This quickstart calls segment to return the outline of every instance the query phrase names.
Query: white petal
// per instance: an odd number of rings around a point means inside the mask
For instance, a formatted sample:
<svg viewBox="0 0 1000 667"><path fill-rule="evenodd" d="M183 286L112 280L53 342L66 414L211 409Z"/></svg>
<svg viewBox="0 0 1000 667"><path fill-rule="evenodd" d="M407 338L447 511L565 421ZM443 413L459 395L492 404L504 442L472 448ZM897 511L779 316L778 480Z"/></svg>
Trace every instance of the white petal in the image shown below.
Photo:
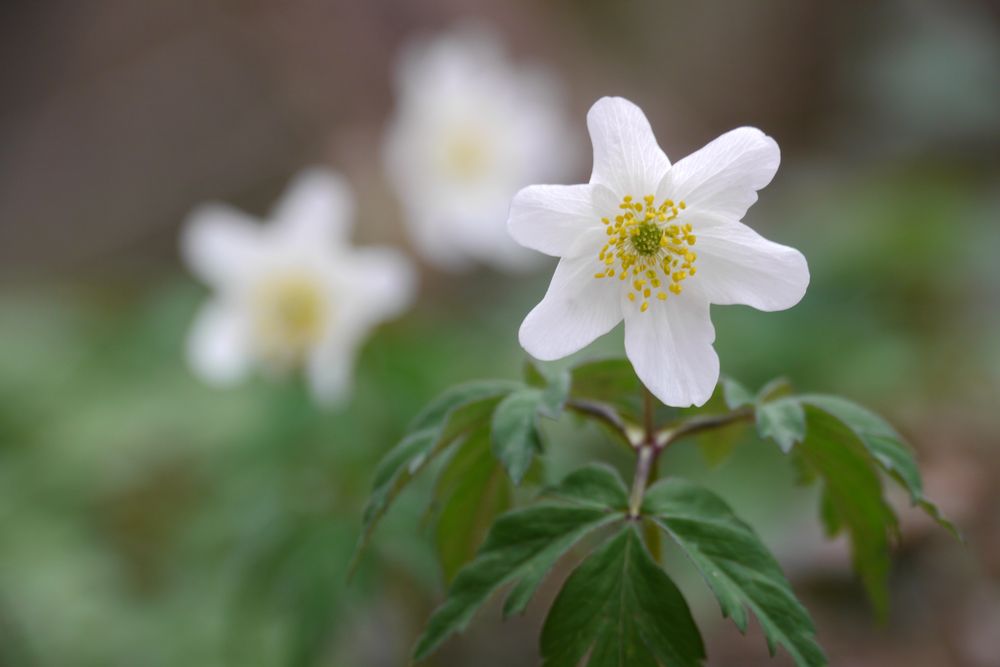
<svg viewBox="0 0 1000 667"><path fill-rule="evenodd" d="M323 167L314 167L301 171L287 187L286 193L275 207L272 215L281 237L307 244L340 244L347 238L354 212L354 202L350 188L336 172Z"/></svg>
<svg viewBox="0 0 1000 667"><path fill-rule="evenodd" d="M353 342L338 338L326 341L314 350L307 363L306 370L307 379L314 398L319 404L332 405L343 402L349 396L352 386L356 347Z"/></svg>
<svg viewBox="0 0 1000 667"><path fill-rule="evenodd" d="M698 259L696 265L698 272L694 279L711 303L727 305L732 304L745 304L764 311L775 311L790 308L801 300L809 283L809 270L805 257L796 249L767 240L742 223L715 218L695 219Z"/></svg>
<svg viewBox="0 0 1000 667"><path fill-rule="evenodd" d="M339 260L339 265L345 269L350 283L347 287L347 297L351 305L351 316L358 322L348 328L354 331L365 329L401 313L413 302L417 279L411 263L404 255L388 248L370 247L357 249Z"/></svg>
<svg viewBox="0 0 1000 667"><path fill-rule="evenodd" d="M522 346L530 354L540 360L558 359L578 351L613 328L621 321L620 286L619 281L607 278L597 279L593 275L602 267L594 256L572 259L564 259L559 262L545 297L526 317L520 328L519 339Z"/></svg>
<svg viewBox="0 0 1000 667"><path fill-rule="evenodd" d="M670 295L666 302L652 302L645 313L640 312L636 304L627 304L625 315L625 345L626 353L641 381L664 404L677 407L704 404L712 394L719 378L719 359L712 345L715 334L709 311L709 303L687 283L682 295Z"/></svg>
<svg viewBox="0 0 1000 667"><path fill-rule="evenodd" d="M725 133L702 148L674 164L657 189L657 200L665 199L684 200L689 209L708 211L739 220L757 199L756 192L770 183L780 163L780 151L775 141L756 128L742 127Z"/></svg>
<svg viewBox="0 0 1000 667"><path fill-rule="evenodd" d="M192 272L205 282L216 287L224 287L237 283L252 270L265 245L262 235L262 227L247 215L227 205L219 204L205 204L196 208L188 217L183 228L180 241L182 257Z"/></svg>
<svg viewBox="0 0 1000 667"><path fill-rule="evenodd" d="M526 247L549 255L561 257L566 256L581 234L594 229L602 229L602 224L594 209L592 193L594 186L588 184L568 186L548 185L534 185L523 189L516 194L511 205L508 226L509 233L517 242Z"/></svg>
<svg viewBox="0 0 1000 667"><path fill-rule="evenodd" d="M594 149L594 163L591 182L604 184L620 197L629 194L635 197L641 197L653 193L670 166L670 162L658 145L647 118L634 103L619 97L605 97L598 100L588 112L587 121Z"/></svg>
<svg viewBox="0 0 1000 667"><path fill-rule="evenodd" d="M187 359L192 370L206 383L222 386L229 386L244 378L249 371L252 361L250 333L242 312L235 304L218 301L211 301L203 307L196 317L187 341Z"/></svg>

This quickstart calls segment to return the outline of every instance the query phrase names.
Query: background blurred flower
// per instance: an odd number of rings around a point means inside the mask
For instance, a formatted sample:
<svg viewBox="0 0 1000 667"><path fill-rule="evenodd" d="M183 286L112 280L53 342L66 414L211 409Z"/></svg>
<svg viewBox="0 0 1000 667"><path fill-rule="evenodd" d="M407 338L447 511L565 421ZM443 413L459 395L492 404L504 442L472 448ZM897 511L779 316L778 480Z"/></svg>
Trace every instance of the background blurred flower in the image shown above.
<svg viewBox="0 0 1000 667"><path fill-rule="evenodd" d="M399 103L388 129L385 148L386 169L405 209L411 237L424 258L443 269L467 268L472 259L507 271L531 266L534 258L510 241L503 225L512 194L520 187L534 181L552 181L566 175L573 162L558 87L551 74L535 67L514 68L505 58L498 36L484 26L466 25L443 37L410 45L400 54L396 85Z"/></svg>
<svg viewBox="0 0 1000 667"><path fill-rule="evenodd" d="M316 398L326 403L342 398L349 384L356 349L374 325L401 312L411 302L414 280L408 260L387 248L352 248L347 238L354 206L351 193L339 176L325 169L315 168L300 173L275 209L270 223L262 226L234 208L216 204L204 205L191 214L182 237L182 251L189 268L215 291L196 319L189 338L188 357L192 369L207 382L226 386L245 377L255 364L270 373L283 373L302 366Z"/></svg>
<svg viewBox="0 0 1000 667"><path fill-rule="evenodd" d="M516 194L508 223L512 236L524 246L561 258L544 299L528 314L520 330L520 341L528 352L542 360L557 359L578 351L625 320L625 350L642 382L665 404L680 407L704 404L711 395L719 378L719 361L712 344L716 338L709 311L709 304L746 304L761 310L782 310L800 301L810 280L805 258L796 250L766 240L739 221L757 198L756 191L770 183L781 158L776 142L755 128L734 129L672 166L658 145L644 113L627 99L606 97L595 102L587 117L594 150L593 174L589 184L568 186L531 186Z"/></svg>

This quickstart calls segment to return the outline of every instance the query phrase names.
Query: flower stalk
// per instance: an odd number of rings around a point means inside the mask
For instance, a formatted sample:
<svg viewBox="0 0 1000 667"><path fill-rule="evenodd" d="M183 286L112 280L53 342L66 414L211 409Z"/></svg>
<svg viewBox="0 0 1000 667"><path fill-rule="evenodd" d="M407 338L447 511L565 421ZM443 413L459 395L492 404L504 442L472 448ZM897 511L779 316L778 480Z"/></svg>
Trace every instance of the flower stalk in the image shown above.
<svg viewBox="0 0 1000 667"><path fill-rule="evenodd" d="M634 519L639 517L645 490L648 485L657 458L669 446L684 437L754 419L754 410L749 407L738 409L725 414L694 417L668 429L658 430L655 424L655 398L649 390L644 391L644 429L641 441L632 445L637 451L636 469L630 494L628 517Z"/></svg>
<svg viewBox="0 0 1000 667"><path fill-rule="evenodd" d="M644 494L650 475L651 470L659 450L653 445L645 444L639 448L636 469L630 496L628 517L635 519L639 517Z"/></svg>

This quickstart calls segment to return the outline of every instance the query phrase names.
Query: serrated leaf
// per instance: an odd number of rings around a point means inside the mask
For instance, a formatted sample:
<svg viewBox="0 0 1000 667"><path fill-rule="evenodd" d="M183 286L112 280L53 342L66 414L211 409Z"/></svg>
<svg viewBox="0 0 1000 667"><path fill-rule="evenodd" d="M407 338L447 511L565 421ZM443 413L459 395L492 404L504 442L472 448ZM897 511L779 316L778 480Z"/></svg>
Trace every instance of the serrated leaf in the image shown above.
<svg viewBox="0 0 1000 667"><path fill-rule="evenodd" d="M782 377L778 377L765 384L757 393L754 401L758 404L784 397L792 394L794 389L790 381L786 378Z"/></svg>
<svg viewBox="0 0 1000 667"><path fill-rule="evenodd" d="M392 501L411 479L434 458L467 433L488 419L500 398L523 385L507 381L481 381L457 386L447 391L434 401L415 418L410 433L382 458L375 471L373 489L363 515L363 531L356 550L359 555L377 523Z"/></svg>
<svg viewBox="0 0 1000 667"><path fill-rule="evenodd" d="M505 608L505 613L516 613L522 610L543 578L559 557L588 532L621 518L620 514L597 508L539 505L503 514L494 524L474 560L461 569L449 589L446 600L433 614L424 633L418 641L414 654L415 661L424 659L452 634L465 628L478 608L499 588L508 582L517 582Z"/></svg>
<svg viewBox="0 0 1000 667"><path fill-rule="evenodd" d="M510 490L502 469L490 451L489 430L480 428L459 445L438 478L434 495L440 510L436 525L435 538L439 558L446 581L450 583L463 564L471 560L494 518L510 508Z"/></svg>
<svg viewBox="0 0 1000 667"><path fill-rule="evenodd" d="M730 410L735 410L741 407L749 406L754 404L754 395L743 385L731 378L727 377L723 377L721 381L725 403Z"/></svg>
<svg viewBox="0 0 1000 667"><path fill-rule="evenodd" d="M616 470L606 464L591 463L567 475L560 483L545 490L545 495L585 506L626 512L628 508L628 490Z"/></svg>
<svg viewBox="0 0 1000 667"><path fill-rule="evenodd" d="M515 485L519 485L530 466L535 455L542 451L542 444L538 428L538 414L543 398L543 392L535 388L526 388L509 394L497 406L492 416L491 435L493 453L503 466Z"/></svg>
<svg viewBox="0 0 1000 667"><path fill-rule="evenodd" d="M910 448L892 426L881 417L861 406L840 397L823 395L806 395L798 398L804 403L824 411L839 420L854 434L880 467L908 491L912 504L921 507L936 521L961 540L961 535L957 529L924 494L922 480L918 466Z"/></svg>
<svg viewBox="0 0 1000 667"><path fill-rule="evenodd" d="M897 530L896 517L883 498L881 481L864 446L843 423L826 412L806 404L807 433L804 441L794 449L800 465L804 466L822 481L824 495L821 507L821 515L827 529L844 530L850 536L854 566L862 580L878 616L884 619L888 606L886 584L889 568L890 538Z"/></svg>
<svg viewBox="0 0 1000 667"><path fill-rule="evenodd" d="M556 598L543 626L541 646L544 667L686 667L702 665L705 655L702 639L683 596L665 572L651 559L633 523L628 524L590 556L573 572Z"/></svg>
<svg viewBox="0 0 1000 667"><path fill-rule="evenodd" d="M773 439L779 446L783 452L788 453L794 445L802 441L805 437L806 427L805 414L801 404L795 397L785 397L757 405L755 412L758 435L763 439Z"/></svg>
<svg viewBox="0 0 1000 667"><path fill-rule="evenodd" d="M697 484L677 478L657 482L647 490L642 507L643 514L651 517L688 555L718 599L723 615L730 618L744 634L748 624L747 607L756 615L766 637L773 656L775 644L784 646L799 667L819 667L828 663L815 638L815 629L806 609L799 603L775 559L750 527L734 515L728 505L717 495Z"/></svg>

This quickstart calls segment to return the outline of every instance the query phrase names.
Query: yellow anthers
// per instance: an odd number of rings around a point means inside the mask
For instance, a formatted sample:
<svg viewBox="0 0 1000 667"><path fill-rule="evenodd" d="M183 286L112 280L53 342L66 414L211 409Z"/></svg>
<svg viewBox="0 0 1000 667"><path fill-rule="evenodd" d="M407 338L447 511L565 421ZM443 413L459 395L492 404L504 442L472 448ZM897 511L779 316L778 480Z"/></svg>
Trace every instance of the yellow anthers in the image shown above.
<svg viewBox="0 0 1000 667"><path fill-rule="evenodd" d="M625 287L630 302L640 302L640 312L646 312L655 289L657 301L665 301L668 296L666 289L678 296L683 291L680 282L694 275L697 256L690 248L696 241L692 224L675 220L686 207L685 202L666 199L657 206L654 195L648 194L639 198L628 195L624 196L618 206L621 213L612 217L601 218L608 238L598 255L598 260L603 268L594 274L595 279L618 277Z"/></svg>

